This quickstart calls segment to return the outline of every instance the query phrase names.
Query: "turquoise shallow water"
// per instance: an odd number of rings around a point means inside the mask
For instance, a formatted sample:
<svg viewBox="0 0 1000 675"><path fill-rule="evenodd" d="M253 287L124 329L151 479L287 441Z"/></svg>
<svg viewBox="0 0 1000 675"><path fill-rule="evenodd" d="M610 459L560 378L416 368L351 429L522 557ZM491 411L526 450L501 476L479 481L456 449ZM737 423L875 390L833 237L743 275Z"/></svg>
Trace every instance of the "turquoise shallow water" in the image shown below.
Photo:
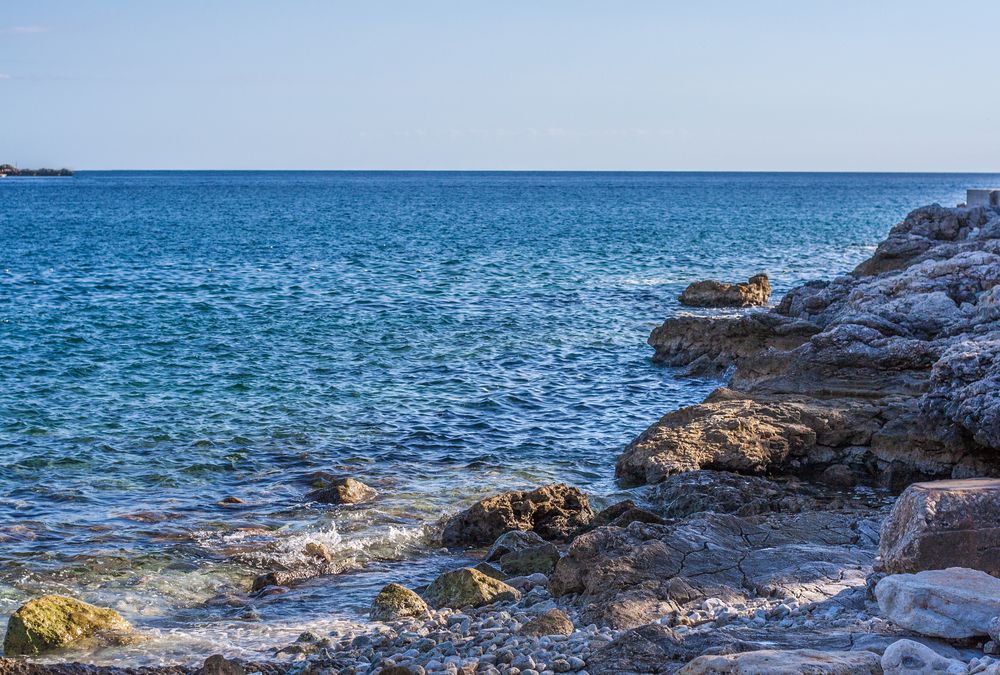
<svg viewBox="0 0 1000 675"><path fill-rule="evenodd" d="M1000 176L884 174L350 173L275 172L82 172L72 179L8 178L0 181L0 618L41 592L63 592L115 607L156 639L139 648L85 655L94 661L167 661L219 651L264 649L307 627L360 618L375 592L387 579L417 584L459 558L433 549L426 526L482 493L559 479L582 486L600 499L614 496L613 461L627 441L668 410L700 399L717 383L682 379L650 363L645 340L652 326L680 309L674 298L689 281L710 277L739 281L762 269L770 274L777 294L807 278L832 276L853 268L909 209L930 202L956 204L970 186L998 184ZM246 599L248 580L277 561L294 565L307 541L323 541L356 572L314 580L285 595ZM380 489L381 499L367 508L341 509L304 502L306 474L317 470L352 473ZM237 507L216 504L229 494L247 502Z"/></svg>

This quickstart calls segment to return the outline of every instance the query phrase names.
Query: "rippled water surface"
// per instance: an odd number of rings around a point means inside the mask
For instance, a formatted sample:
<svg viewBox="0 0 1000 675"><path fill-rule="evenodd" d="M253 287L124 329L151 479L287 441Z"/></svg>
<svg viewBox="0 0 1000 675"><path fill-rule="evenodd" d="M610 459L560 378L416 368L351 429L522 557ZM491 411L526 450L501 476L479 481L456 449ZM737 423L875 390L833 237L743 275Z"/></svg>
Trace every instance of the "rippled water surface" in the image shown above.
<svg viewBox="0 0 1000 675"><path fill-rule="evenodd" d="M37 593L60 592L117 608L153 639L139 647L83 655L92 661L178 661L220 651L253 651L279 644L305 629L361 619L376 590L389 579L417 585L461 558L436 550L427 534L435 520L486 492L559 480L581 485L599 500L614 496L613 459L628 441L666 411L701 399L716 383L675 379L671 370L652 366L645 340L652 326L680 309L674 298L689 281L710 277L738 280L767 270L779 295L802 279L844 273L861 260L907 210L928 202L957 203L967 187L999 183L999 177L950 175L168 172L83 172L72 178L8 178L0 181L0 618ZM296 565L310 541L324 542L350 572L312 580L285 594L250 600L245 594L252 576L277 564ZM307 475L317 470L353 474L380 490L373 506L344 508L306 502ZM245 504L218 505L230 494Z"/></svg>

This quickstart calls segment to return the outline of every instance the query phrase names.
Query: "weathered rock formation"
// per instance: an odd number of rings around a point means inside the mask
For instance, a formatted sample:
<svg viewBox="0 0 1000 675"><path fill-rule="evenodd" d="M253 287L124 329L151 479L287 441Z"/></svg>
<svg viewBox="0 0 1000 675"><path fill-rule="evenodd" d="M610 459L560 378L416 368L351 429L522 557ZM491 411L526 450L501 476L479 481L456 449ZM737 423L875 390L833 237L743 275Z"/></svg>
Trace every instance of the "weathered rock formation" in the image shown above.
<svg viewBox="0 0 1000 675"><path fill-rule="evenodd" d="M745 283L730 284L712 280L699 281L691 284L682 292L678 299L684 305L700 307L740 307L765 306L769 301L771 294L771 288L767 274L762 273L753 276Z"/></svg>
<svg viewBox="0 0 1000 675"><path fill-rule="evenodd" d="M887 576L879 581L875 588L875 594L883 614L896 624L923 635L954 639L989 635L992 620L1000 615L1000 580L981 571L955 567L949 569L924 571L916 574L903 574Z"/></svg>
<svg viewBox="0 0 1000 675"><path fill-rule="evenodd" d="M501 581L470 568L461 568L441 575L426 589L425 596L430 604L437 608L445 607L460 608L468 606L477 607L499 601L515 601L520 599L521 593L516 589Z"/></svg>
<svg viewBox="0 0 1000 675"><path fill-rule="evenodd" d="M892 573L908 573L952 567L964 567L983 571L1000 577L1000 479L966 479L912 484L899 498L881 528L880 552L883 570Z"/></svg>
<svg viewBox="0 0 1000 675"><path fill-rule="evenodd" d="M677 671L678 675L747 675L766 672L770 675L798 675L805 673L828 675L880 675L882 671L879 656L871 652L863 651L854 652L844 651L835 652L802 649L798 650L760 650L721 656L706 655L698 657Z"/></svg>
<svg viewBox="0 0 1000 675"><path fill-rule="evenodd" d="M703 468L817 477L833 465L847 467L856 480L899 488L918 480L1000 475L1000 243L1000 210L985 207L947 208L934 205L915 210L896 226L870 259L844 277L807 283L790 291L776 308L735 318L689 317L669 320L652 332L650 343L656 350L655 360L702 373L734 369L727 388L716 392L704 403L670 413L630 444L618 462L617 475L627 483L657 482L674 473Z"/></svg>
<svg viewBox="0 0 1000 675"><path fill-rule="evenodd" d="M586 495L578 489L564 484L552 484L543 486L532 491L511 491L484 498L469 508L452 517L445 523L442 534L442 543L446 546L483 546L491 544L501 535L512 530L531 530L547 540L565 540L589 524L593 519L594 515Z"/></svg>

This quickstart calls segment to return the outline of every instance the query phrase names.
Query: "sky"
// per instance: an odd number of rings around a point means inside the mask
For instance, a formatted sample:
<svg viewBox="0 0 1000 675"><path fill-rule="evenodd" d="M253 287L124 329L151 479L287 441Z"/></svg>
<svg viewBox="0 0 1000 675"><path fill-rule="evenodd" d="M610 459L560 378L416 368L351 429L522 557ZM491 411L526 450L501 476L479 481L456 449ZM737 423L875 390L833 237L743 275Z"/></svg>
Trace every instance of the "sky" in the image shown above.
<svg viewBox="0 0 1000 675"><path fill-rule="evenodd" d="M82 169L429 169L578 170L1000 171L1000 90L994 73L1000 61L1000 4L994 0L921 1L529 0L394 1L114 0L0 0L0 162Z"/></svg>

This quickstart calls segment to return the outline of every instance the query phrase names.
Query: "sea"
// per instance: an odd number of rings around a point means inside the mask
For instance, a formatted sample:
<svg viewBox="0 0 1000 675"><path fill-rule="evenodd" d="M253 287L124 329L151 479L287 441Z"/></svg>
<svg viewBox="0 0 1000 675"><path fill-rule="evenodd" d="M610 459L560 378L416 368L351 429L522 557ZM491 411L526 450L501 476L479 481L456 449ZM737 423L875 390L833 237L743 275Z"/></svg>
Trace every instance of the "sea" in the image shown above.
<svg viewBox="0 0 1000 675"><path fill-rule="evenodd" d="M0 179L0 629L19 604L45 593L61 593L118 610L146 636L139 644L73 653L75 661L127 664L196 663L211 653L263 657L307 630L323 633L364 621L373 596L390 580L418 588L440 572L469 562L466 552L442 550L434 539L440 520L487 494L559 481L584 488L597 508L631 494L614 484L614 460L631 439L672 409L701 401L720 381L687 378L650 362L649 330L684 311L675 298L689 282L709 278L738 282L762 270L770 275L776 301L796 283L848 273L912 209L928 203L957 204L967 188L1000 185L1000 175L828 173L232 172L80 172L69 178ZM300 565L310 542L325 544L344 571L257 598L247 595L253 577L270 569ZM379 491L371 504L337 507L308 501L310 475L318 471L354 476Z"/></svg>

